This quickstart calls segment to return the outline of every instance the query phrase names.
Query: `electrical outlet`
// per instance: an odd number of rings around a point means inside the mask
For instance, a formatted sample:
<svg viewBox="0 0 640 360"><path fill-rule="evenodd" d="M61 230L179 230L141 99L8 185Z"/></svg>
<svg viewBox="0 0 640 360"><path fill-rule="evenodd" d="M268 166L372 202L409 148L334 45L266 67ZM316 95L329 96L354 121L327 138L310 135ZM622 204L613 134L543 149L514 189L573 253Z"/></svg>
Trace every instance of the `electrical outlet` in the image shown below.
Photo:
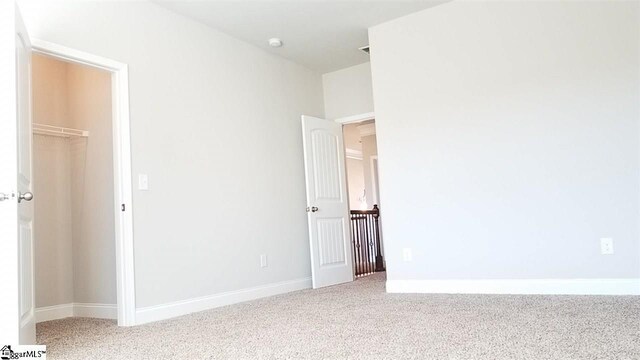
<svg viewBox="0 0 640 360"><path fill-rule="evenodd" d="M267 256L266 254L262 254L261 256L260 254L260 265L263 269L264 268L268 266L267 261Z"/></svg>
<svg viewBox="0 0 640 360"><path fill-rule="evenodd" d="M412 249L410 248L403 248L403 261L406 262L411 262L412 260Z"/></svg>
<svg viewBox="0 0 640 360"><path fill-rule="evenodd" d="M609 255L614 254L613 239L611 238L602 238L600 239L601 245L601 254L605 255Z"/></svg>

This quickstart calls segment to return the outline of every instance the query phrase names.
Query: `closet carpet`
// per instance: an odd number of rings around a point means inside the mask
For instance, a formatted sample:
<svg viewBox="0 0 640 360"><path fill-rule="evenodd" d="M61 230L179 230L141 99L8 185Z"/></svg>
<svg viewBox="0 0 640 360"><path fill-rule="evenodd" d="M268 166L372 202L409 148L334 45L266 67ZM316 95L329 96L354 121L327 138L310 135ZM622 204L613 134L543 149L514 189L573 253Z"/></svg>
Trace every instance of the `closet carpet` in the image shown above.
<svg viewBox="0 0 640 360"><path fill-rule="evenodd" d="M640 359L640 297L459 295L434 295L388 294L384 293L384 274L377 274L348 284L317 290L306 290L225 307L135 327L119 328L114 321L83 318L70 318L37 324L37 342L47 345L47 359L445 359L449 360L496 359L566 360L571 359Z"/></svg>

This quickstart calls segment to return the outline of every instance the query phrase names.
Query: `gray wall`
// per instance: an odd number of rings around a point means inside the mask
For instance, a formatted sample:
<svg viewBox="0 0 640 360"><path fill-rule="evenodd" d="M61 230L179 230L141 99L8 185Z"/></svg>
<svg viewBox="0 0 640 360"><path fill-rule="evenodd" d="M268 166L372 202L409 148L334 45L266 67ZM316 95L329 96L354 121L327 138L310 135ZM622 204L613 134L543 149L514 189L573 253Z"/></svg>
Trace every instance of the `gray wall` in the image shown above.
<svg viewBox="0 0 640 360"><path fill-rule="evenodd" d="M134 190L133 217L137 308L144 307L310 276L309 250L307 229L300 114L324 117L321 75L148 2L105 2L69 3L43 2L38 4L22 3L22 11L31 36L129 64L132 163L135 185L139 173L149 174L149 192ZM260 253L268 256L268 268L260 268Z"/></svg>
<svg viewBox="0 0 640 360"><path fill-rule="evenodd" d="M333 119L372 112L374 111L374 105L373 101L370 64L369 62L332 72L323 74L322 78L323 80L324 104L325 114L328 119Z"/></svg>
<svg viewBox="0 0 640 360"><path fill-rule="evenodd" d="M370 28L374 92L388 277L392 279L489 279L636 278L640 275L639 218L639 121L640 101L638 2L452 2ZM615 255L600 255L601 237L614 238ZM402 262L402 248L413 249L413 262Z"/></svg>

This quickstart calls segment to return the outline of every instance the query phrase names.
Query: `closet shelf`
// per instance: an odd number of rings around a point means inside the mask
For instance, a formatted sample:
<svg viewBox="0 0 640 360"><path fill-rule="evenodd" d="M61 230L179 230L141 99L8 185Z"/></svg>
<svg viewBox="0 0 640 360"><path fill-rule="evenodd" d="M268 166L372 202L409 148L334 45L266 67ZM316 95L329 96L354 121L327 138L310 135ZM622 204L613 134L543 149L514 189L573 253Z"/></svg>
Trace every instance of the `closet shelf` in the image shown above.
<svg viewBox="0 0 640 360"><path fill-rule="evenodd" d="M55 136L68 138L73 137L89 137L89 131L55 126L50 125L33 123L32 128L33 133L38 134Z"/></svg>

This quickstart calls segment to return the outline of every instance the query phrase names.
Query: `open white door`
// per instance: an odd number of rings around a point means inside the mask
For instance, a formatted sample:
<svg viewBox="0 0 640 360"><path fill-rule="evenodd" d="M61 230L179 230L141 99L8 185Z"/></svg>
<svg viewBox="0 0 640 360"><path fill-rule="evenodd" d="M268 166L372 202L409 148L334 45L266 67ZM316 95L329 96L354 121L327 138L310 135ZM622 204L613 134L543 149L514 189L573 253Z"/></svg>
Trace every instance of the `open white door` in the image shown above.
<svg viewBox="0 0 640 360"><path fill-rule="evenodd" d="M31 129L31 54L29 38L16 5L13 1L4 1L0 7L0 88L0 220L0 252L2 256L2 269L0 279L3 289L0 299L0 341L4 344L35 344L35 334L33 250L33 215L31 174L32 170L31 149L32 136Z"/></svg>
<svg viewBox="0 0 640 360"><path fill-rule="evenodd" d="M308 222L309 230L313 288L318 288L353 281L354 275L349 223L349 212L345 168L342 125L334 122L307 116L302 116L303 141L306 181Z"/></svg>

